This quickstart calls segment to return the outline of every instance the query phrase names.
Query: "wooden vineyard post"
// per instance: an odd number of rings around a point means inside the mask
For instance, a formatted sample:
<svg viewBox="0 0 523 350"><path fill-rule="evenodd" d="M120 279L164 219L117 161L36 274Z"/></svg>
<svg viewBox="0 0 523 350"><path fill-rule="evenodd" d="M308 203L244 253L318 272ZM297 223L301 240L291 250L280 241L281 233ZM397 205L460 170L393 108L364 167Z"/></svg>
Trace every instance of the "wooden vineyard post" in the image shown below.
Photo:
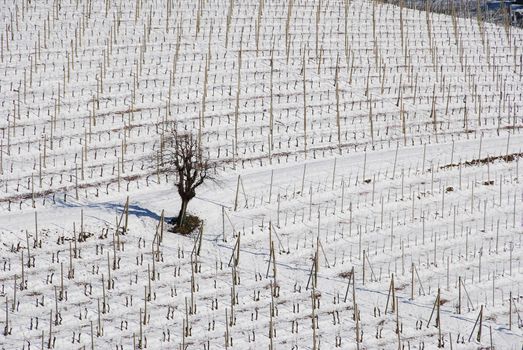
<svg viewBox="0 0 523 350"><path fill-rule="evenodd" d="M302 65L303 73L303 120L304 142L304 156L306 160L307 158L307 104L306 97L307 99L306 80L306 56L305 51L304 49L303 61ZM290 3L292 3L292 0L290 0L289 4Z"/></svg>
<svg viewBox="0 0 523 350"><path fill-rule="evenodd" d="M280 194L278 194L277 199L277 227L280 228Z"/></svg>
<svg viewBox="0 0 523 350"><path fill-rule="evenodd" d="M461 314L461 299L462 301L461 292L461 284L462 284L461 280L461 276L458 276L458 314Z"/></svg>
<svg viewBox="0 0 523 350"><path fill-rule="evenodd" d="M3 140L0 140L0 175L2 175L4 174L3 167ZM1 42L0 45L1 47Z"/></svg>
<svg viewBox="0 0 523 350"><path fill-rule="evenodd" d="M341 213L344 213L344 206L345 190L345 185L342 177L341 186L341 191L342 189L341 198Z"/></svg>
<svg viewBox="0 0 523 350"><path fill-rule="evenodd" d="M75 169L75 197L77 201L79 199L78 186L78 167L76 164Z"/></svg>
<svg viewBox="0 0 523 350"><path fill-rule="evenodd" d="M332 184L331 185L331 190L334 190L335 180L336 174L336 170L337 160L335 157L333 167Z"/></svg>
<svg viewBox="0 0 523 350"><path fill-rule="evenodd" d="M411 266L411 300L414 300L414 263L412 263Z"/></svg>
<svg viewBox="0 0 523 350"><path fill-rule="evenodd" d="M51 349L53 344L52 339L52 327L53 323L52 316L52 308L50 311L49 328L49 336L47 346L48 349Z"/></svg>
<svg viewBox="0 0 523 350"><path fill-rule="evenodd" d="M440 288L438 288L437 296L436 297L431 314L428 321L427 322L427 328L429 328L434 312L436 310L435 327L438 328L438 346L439 348L443 347L443 341L441 333L441 322L440 315L441 317L440 311L441 297Z"/></svg>
<svg viewBox="0 0 523 350"><path fill-rule="evenodd" d="M391 312L394 312L396 308L395 302L396 302L395 294L394 279L394 274L392 274L387 297L387 301L385 310L385 314L387 313L389 304L389 301L392 300L391 305Z"/></svg>
<svg viewBox="0 0 523 350"><path fill-rule="evenodd" d="M400 108L400 113L402 125L403 141L403 145L406 146L407 144L406 125L406 120L404 108L403 99L403 94L401 95Z"/></svg>
<svg viewBox="0 0 523 350"><path fill-rule="evenodd" d="M394 181L395 177L396 169L398 153L399 149L399 142L396 143L396 148L395 153L393 167L392 178Z"/></svg>
<svg viewBox="0 0 523 350"><path fill-rule="evenodd" d="M257 17L255 25L255 32L256 52L256 56L258 56L259 50L259 45L260 31L264 6L264 0L259 0L258 7Z"/></svg>
<svg viewBox="0 0 523 350"><path fill-rule="evenodd" d="M123 232L124 234L127 233L128 229L128 223L129 205L129 196L127 196L126 201L124 208L124 223Z"/></svg>
<svg viewBox="0 0 523 350"><path fill-rule="evenodd" d="M335 85L336 107L336 120L337 130L338 146L340 155L342 154L341 135L340 111L340 107L339 88L339 59L338 57L336 62L335 79Z"/></svg>
<svg viewBox="0 0 523 350"><path fill-rule="evenodd" d="M352 288L353 294L353 301L354 315L354 319L356 324L355 327L355 331L356 335L355 337L357 349L358 350L360 349L360 341L361 343L360 334L360 329L359 316L360 312L356 301L355 286L355 278L353 281L353 290Z"/></svg>
<svg viewBox="0 0 523 350"><path fill-rule="evenodd" d="M90 324L90 329L91 345L91 350L94 350L95 346L94 345L94 337L93 326L93 322L91 319Z"/></svg>
<svg viewBox="0 0 523 350"><path fill-rule="evenodd" d="M365 285L365 255L366 253L364 248L363 253L362 270L362 284Z"/></svg>
<svg viewBox="0 0 523 350"><path fill-rule="evenodd" d="M161 213L160 220L160 232L159 241L160 243L163 242L164 226L165 217L164 215L164 211L163 208Z"/></svg>
<svg viewBox="0 0 523 350"><path fill-rule="evenodd" d="M222 241L225 242L226 242L225 229L225 206L222 205L221 207L222 217Z"/></svg>
<svg viewBox="0 0 523 350"><path fill-rule="evenodd" d="M469 343L475 330L477 325L479 327L478 330L476 340L479 342L481 342L482 329L483 313L483 305L481 305L480 311L476 320L473 328L468 339ZM478 323L479 321L479 325Z"/></svg>
<svg viewBox="0 0 523 350"><path fill-rule="evenodd" d="M238 131L239 109L240 102L241 84L241 77L242 55L242 51L241 46L238 52L238 60L237 64L238 68L237 73L237 84L236 99L235 110L234 139L234 146L233 153L236 157L238 154ZM231 5L233 2L231 0Z"/></svg>
<svg viewBox="0 0 523 350"><path fill-rule="evenodd" d="M232 21L233 10L234 4L234 0L230 0L227 14L226 23L225 43L225 47L228 48L229 36L230 29Z"/></svg>
<svg viewBox="0 0 523 350"><path fill-rule="evenodd" d="M272 163L272 159L271 154L273 150L274 144L274 140L273 136L274 130L273 131L274 122L273 103L274 105L273 98L273 79L274 69L273 50L271 50L270 70L270 95L269 118L269 146L268 144L269 152L269 161L271 165Z"/></svg>
<svg viewBox="0 0 523 350"><path fill-rule="evenodd" d="M290 24L292 15L293 7L294 0L289 0L288 3L287 16L285 30L285 40L286 56L286 60L287 64L289 60L289 54L291 42L290 41Z"/></svg>
<svg viewBox="0 0 523 350"><path fill-rule="evenodd" d="M271 175L269 191L269 198L268 202L269 204L271 203L272 193L273 185L274 169L271 170Z"/></svg>
<svg viewBox="0 0 523 350"><path fill-rule="evenodd" d="M4 332L4 336L6 336L10 334L9 323L9 319L8 302L8 298L6 295L5 310L5 321Z"/></svg>
<svg viewBox="0 0 523 350"><path fill-rule="evenodd" d="M435 103L436 99L436 94L435 96L436 90L435 86L434 84L432 100L431 113L431 117L433 125L434 134L436 139L436 142L438 142L437 124L436 111L436 107Z"/></svg>
<svg viewBox="0 0 523 350"><path fill-rule="evenodd" d="M35 234L34 247L35 249L38 245L38 215L36 211L35 211L34 215L35 227Z"/></svg>
<svg viewBox="0 0 523 350"><path fill-rule="evenodd" d="M140 309L139 316L140 314L139 323L139 335L138 348L141 349L143 348L143 329L142 314L142 310L140 307Z"/></svg>
<svg viewBox="0 0 523 350"><path fill-rule="evenodd" d="M372 149L374 149L374 131L373 122L372 103L372 95L370 95L369 98L369 115L368 113L369 125L370 129L371 143Z"/></svg>
<svg viewBox="0 0 523 350"><path fill-rule="evenodd" d="M401 349L401 328L399 318L399 300L397 296L396 299L396 329L395 331L397 335L398 341L398 349Z"/></svg>
<svg viewBox="0 0 523 350"><path fill-rule="evenodd" d="M347 300L348 295L350 286L351 286L351 282L354 283L354 267L352 267L349 277L345 294L344 298L344 302L348 301Z"/></svg>
<svg viewBox="0 0 523 350"><path fill-rule="evenodd" d="M239 174L238 176L236 190L234 206L234 211L236 211L238 206L238 199L239 189L241 177Z"/></svg>
<svg viewBox="0 0 523 350"><path fill-rule="evenodd" d="M316 338L317 336L316 332L317 326L317 321L315 312L316 306L315 307L316 302L315 297L316 299L315 292L315 287L313 284L313 287L311 291L312 311L311 313L313 334L312 335L313 346L313 350L317 350L317 342Z"/></svg>

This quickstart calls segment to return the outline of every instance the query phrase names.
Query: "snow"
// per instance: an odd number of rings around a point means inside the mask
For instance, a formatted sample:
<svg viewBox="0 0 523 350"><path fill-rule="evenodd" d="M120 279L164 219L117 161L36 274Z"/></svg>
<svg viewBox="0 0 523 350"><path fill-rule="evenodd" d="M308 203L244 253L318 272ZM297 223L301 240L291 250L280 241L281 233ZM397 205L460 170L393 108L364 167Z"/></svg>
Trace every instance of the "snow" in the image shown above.
<svg viewBox="0 0 523 350"><path fill-rule="evenodd" d="M523 31L491 24L368 1L253 1L65 0L30 2L23 0L1 5L0 120L0 348L233 349L434 349L440 344L453 349L519 349L523 343L522 269L523 197L519 164L522 153ZM159 167L171 124L200 136L207 157L216 164L215 179L202 185L188 210L204 220L203 228L186 237L169 232L167 221L177 215L179 202L174 186L175 177ZM394 282L397 308L391 313L390 283ZM480 309L482 313L481 340L478 335Z"/></svg>

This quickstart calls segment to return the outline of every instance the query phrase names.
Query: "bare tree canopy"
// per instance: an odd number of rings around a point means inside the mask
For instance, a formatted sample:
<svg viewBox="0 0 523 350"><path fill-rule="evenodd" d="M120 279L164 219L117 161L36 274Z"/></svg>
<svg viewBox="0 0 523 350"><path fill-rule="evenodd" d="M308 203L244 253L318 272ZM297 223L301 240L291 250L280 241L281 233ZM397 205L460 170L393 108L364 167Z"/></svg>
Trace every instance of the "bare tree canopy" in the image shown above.
<svg viewBox="0 0 523 350"><path fill-rule="evenodd" d="M197 187L204 183L205 179L211 179L210 169L211 167L210 162L203 155L202 149L197 138L190 133L181 133L175 130L171 133L170 142L170 147L166 150L167 156L164 160L163 164L166 171L177 175L176 185L182 204L176 222L176 226L179 227L183 225L185 221L187 213L187 208L189 201L195 197Z"/></svg>

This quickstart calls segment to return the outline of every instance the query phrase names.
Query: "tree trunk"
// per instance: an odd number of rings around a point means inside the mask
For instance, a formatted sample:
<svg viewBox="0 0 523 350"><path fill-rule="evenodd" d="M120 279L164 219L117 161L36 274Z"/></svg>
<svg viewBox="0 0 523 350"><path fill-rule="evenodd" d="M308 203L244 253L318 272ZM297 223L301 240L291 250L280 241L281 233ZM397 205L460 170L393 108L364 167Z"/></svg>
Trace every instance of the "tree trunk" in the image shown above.
<svg viewBox="0 0 523 350"><path fill-rule="evenodd" d="M183 199L182 197L182 201L181 206L177 220L177 224L176 225L177 227L181 227L185 221L187 208L189 200L187 199Z"/></svg>

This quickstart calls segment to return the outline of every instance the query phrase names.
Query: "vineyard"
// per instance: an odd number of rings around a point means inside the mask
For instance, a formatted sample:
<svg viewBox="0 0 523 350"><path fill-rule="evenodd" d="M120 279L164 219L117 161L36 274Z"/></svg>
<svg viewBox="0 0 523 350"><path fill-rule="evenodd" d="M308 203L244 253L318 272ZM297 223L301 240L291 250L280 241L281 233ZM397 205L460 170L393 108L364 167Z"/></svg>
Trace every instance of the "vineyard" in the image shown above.
<svg viewBox="0 0 523 350"><path fill-rule="evenodd" d="M521 349L523 342L523 176L519 164L523 156L523 29L486 21L479 15L468 18L430 11L430 5L413 8L376 0L7 0L0 0L0 349L314 349ZM170 221L177 215L181 203L175 186L177 176L165 161L173 145L172 128L193 135L211 164L212 179L199 187L187 210L202 220L201 226L188 235L172 233Z"/></svg>

